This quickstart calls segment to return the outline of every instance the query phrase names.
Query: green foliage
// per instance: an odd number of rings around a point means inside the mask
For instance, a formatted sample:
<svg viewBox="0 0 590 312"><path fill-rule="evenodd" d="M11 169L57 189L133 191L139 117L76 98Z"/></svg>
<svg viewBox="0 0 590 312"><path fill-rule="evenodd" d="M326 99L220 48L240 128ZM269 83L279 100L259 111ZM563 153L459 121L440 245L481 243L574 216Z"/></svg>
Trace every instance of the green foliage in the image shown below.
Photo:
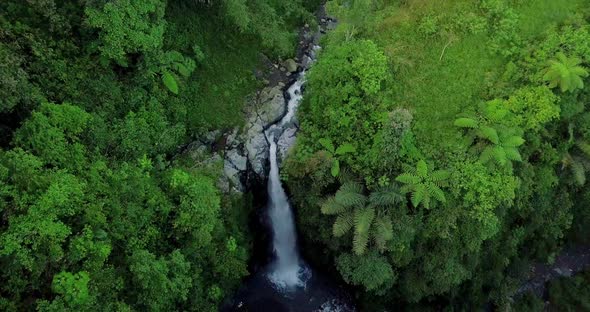
<svg viewBox="0 0 590 312"><path fill-rule="evenodd" d="M587 77L589 75L587 70L580 65L582 61L578 58L569 58L562 52L558 52L555 59L549 62L550 65L547 70L543 78L545 81L549 82L549 87L552 88L559 86L562 92L572 92L578 89L584 88L583 78Z"/></svg>
<svg viewBox="0 0 590 312"><path fill-rule="evenodd" d="M74 307L87 303L89 299L89 295L88 284L90 280L88 273L84 272L79 272L75 274L67 272L62 272L54 276L52 286L54 292L63 296L64 300L69 306Z"/></svg>
<svg viewBox="0 0 590 312"><path fill-rule="evenodd" d="M364 40L347 42L343 44L332 48L328 47L318 62L309 73L307 92L301 108L302 113L301 123L304 130L302 136L303 145L316 146L320 139L324 138L336 142L354 142L355 150L362 153L372 147L371 137L378 131L383 119L386 115L384 106L376 100L375 96L381 88L381 84L388 76L384 55L373 42ZM347 164L358 163L354 160L356 154L351 151L342 160Z"/></svg>
<svg viewBox="0 0 590 312"><path fill-rule="evenodd" d="M336 260L336 266L346 282L353 285L361 286L367 291L382 294L395 282L396 278L395 272L385 258L377 253L372 252L362 256L354 255L345 253L339 256Z"/></svg>
<svg viewBox="0 0 590 312"><path fill-rule="evenodd" d="M162 47L163 43L163 37L166 24L164 20L165 1L157 0L144 0L138 1L122 0L108 1L102 6L86 8L87 22L90 26L99 29L99 49L102 56L113 60L126 67L128 63L128 55L135 53L148 53L156 51Z"/></svg>
<svg viewBox="0 0 590 312"><path fill-rule="evenodd" d="M561 161L562 165L562 169L567 168L570 170L573 177L574 182L579 186L585 185L586 181L586 173L590 168L589 158L590 156L590 145L584 141L580 140L577 140L572 148L571 152L566 152Z"/></svg>
<svg viewBox="0 0 590 312"><path fill-rule="evenodd" d="M454 125L462 128L466 128L470 134L469 139L473 140L473 149L480 154L479 159L482 163L486 164L492 161L502 167L510 165L512 161L523 161L518 148L526 142L521 136L517 135L521 130L516 127L506 127L505 124L513 125L517 122L514 116L506 109L501 106L501 102L497 101L492 101L485 104L481 110L483 111L480 117L481 121L471 118L460 118L454 121ZM539 124L535 123L536 127Z"/></svg>
<svg viewBox="0 0 590 312"><path fill-rule="evenodd" d="M345 182L336 193L334 196L326 198L321 205L321 213L329 215L336 215L337 217L333 224L332 233L335 237L340 237L346 234L352 230L353 234L353 250L356 255L361 255L365 253L369 244L369 240L372 238L378 250L382 251L386 249L386 243L393 238L393 232L391 218L388 211L404 201L398 190L393 187L385 188L374 192L367 196L363 194L363 189L361 185L355 182Z"/></svg>
<svg viewBox="0 0 590 312"><path fill-rule="evenodd" d="M162 73L162 81L166 87L169 91L175 94L178 94L179 90L178 85L176 81L176 78L170 72L166 71Z"/></svg>
<svg viewBox="0 0 590 312"><path fill-rule="evenodd" d="M506 107L517 116L515 122L522 126L524 130L540 130L542 126L554 120L559 118L560 110L558 103L559 98L555 95L546 87L529 87L520 89L510 96L509 100L504 103Z"/></svg>
<svg viewBox="0 0 590 312"><path fill-rule="evenodd" d="M412 193L411 200L414 207L418 207L421 203L426 209L430 209L431 198L442 203L446 203L446 199L444 193L441 188L447 186L448 180L450 176L449 172L445 170L439 170L433 171L429 170L428 166L424 160L419 160L415 168L408 166L405 167L405 172L396 177L396 181L405 184L401 189L403 193Z"/></svg>
<svg viewBox="0 0 590 312"><path fill-rule="evenodd" d="M501 166L503 166L512 161L523 161L517 148L523 144L524 144L524 140L519 136L509 136L504 133L499 137L493 128L485 128L481 130L483 135L485 129L489 129L488 135L481 136L489 140L493 144L483 148L479 158L482 163L487 163L493 160Z"/></svg>
<svg viewBox="0 0 590 312"><path fill-rule="evenodd" d="M42 104L39 110L32 113L32 115L15 134L14 143L18 146L30 151L43 159L48 163L57 166L61 166L75 170L82 170L85 156L85 148L81 143L80 137L86 129L91 117L88 113L76 106L68 104L56 105L58 104Z"/></svg>
<svg viewBox="0 0 590 312"><path fill-rule="evenodd" d="M218 171L178 157L179 147L199 139L200 133L217 128L239 127L244 98L255 90L256 80L252 71L260 64L260 51L273 57L293 53L296 26L311 16L298 1L285 2L264 0L246 2L248 13L250 23L243 31L235 28L223 5L178 1L29 1L0 1L0 62L0 130L2 134L0 162L0 311L118 311L155 310L216 311L221 301L233 292L246 274L250 246L247 219L249 199L220 193L217 187ZM336 154L349 155L345 145Z"/></svg>
<svg viewBox="0 0 590 312"><path fill-rule="evenodd" d="M340 162L338 158L339 157L349 153L353 153L357 150L353 145L349 143L345 143L339 146L335 149L333 144L330 139L323 138L319 140L320 145L325 148L329 156L333 158L332 162L331 173L333 177L337 177L340 173Z"/></svg>
<svg viewBox="0 0 590 312"><path fill-rule="evenodd" d="M572 225L571 237L583 238L589 217L581 202L587 198L585 188L577 183L585 181L587 142L590 138L586 108L589 99L586 85L578 85L577 92L559 92L544 83L548 63L560 51L566 55L569 68L582 67L590 60L588 15L585 1L506 1L502 0L470 1L334 1L327 3L327 9L338 18L339 24L323 43L323 51L310 75L306 96L298 117L302 121L295 159L288 163L289 186L299 212L299 224L306 246L312 246L313 259L323 266L335 265L348 284L360 286L355 292L363 310L476 310L491 303L492 309L517 308L538 310L538 301L512 305L508 301L526 278L531 261L545 261L557 253ZM363 41L373 42L385 56L388 75L380 82L381 88L350 105L350 90L361 90L359 77L355 87L340 77L348 76L335 59L336 51ZM350 174L363 182L354 193L361 196L342 197L345 184L336 190L337 181L329 173L330 160L318 144L319 138L328 138L333 142L354 142L357 152L340 160L348 172L339 176L342 181ZM377 228L379 211L386 211L391 221L391 231L385 229L385 249L369 248L360 256L354 254L354 222ZM379 186L388 186L396 175L404 191L412 191L411 205L396 204L386 209L367 210L376 199ZM377 262L395 271L390 285L373 274ZM443 175L444 187L429 179L434 167L450 169ZM315 82L311 77L317 68L324 82ZM322 198L327 198L319 211L312 207ZM360 126L349 116L364 116ZM341 76L330 85L332 72ZM584 80L585 73L576 69L580 81ZM374 256L380 261L362 261ZM408 169L404 164L417 164ZM351 65L354 55L347 58Z"/></svg>
<svg viewBox="0 0 590 312"><path fill-rule="evenodd" d="M551 304L551 308L562 311L578 311L590 309L590 273L587 271L569 278L563 277L551 282L549 286L549 301Z"/></svg>

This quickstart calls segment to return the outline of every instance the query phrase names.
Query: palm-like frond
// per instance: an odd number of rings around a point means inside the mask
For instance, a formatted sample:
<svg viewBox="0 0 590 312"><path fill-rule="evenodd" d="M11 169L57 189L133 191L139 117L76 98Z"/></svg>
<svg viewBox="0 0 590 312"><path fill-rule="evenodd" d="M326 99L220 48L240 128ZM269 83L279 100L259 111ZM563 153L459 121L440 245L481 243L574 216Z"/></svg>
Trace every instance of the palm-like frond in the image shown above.
<svg viewBox="0 0 590 312"><path fill-rule="evenodd" d="M424 178L428 176L428 167L425 161L424 160L420 160L417 164L416 171L419 177Z"/></svg>
<svg viewBox="0 0 590 312"><path fill-rule="evenodd" d="M370 194L369 201L372 206L381 207L388 207L393 206L404 201L404 197L397 186L387 186L389 187L384 187L377 190Z"/></svg>
<svg viewBox="0 0 590 312"><path fill-rule="evenodd" d="M458 127L464 128L468 128L475 129L479 127L478 121L474 119L470 118L459 118L454 121L454 125Z"/></svg>
<svg viewBox="0 0 590 312"><path fill-rule="evenodd" d="M352 229L354 225L354 213L352 212L349 212L338 215L333 225L333 235L336 237L341 237Z"/></svg>
<svg viewBox="0 0 590 312"><path fill-rule="evenodd" d="M425 184L418 184L415 188L414 192L412 193L411 200L414 207L418 207L420 203L424 203L424 199L429 195ZM423 205L428 209L427 205Z"/></svg>
<svg viewBox="0 0 590 312"><path fill-rule="evenodd" d="M545 81L549 82L549 86L552 88L559 86L562 92L571 91L583 88L584 86L582 77L587 77L589 74L585 67L580 66L581 60L575 57L569 58L561 52L556 53L556 59L549 61L549 66L543 78Z"/></svg>
<svg viewBox="0 0 590 312"><path fill-rule="evenodd" d="M371 225L375 217L375 213L374 209L370 208L361 208L354 211L354 228L353 249L356 254L360 255L364 253L367 247L369 238L370 230Z"/></svg>
<svg viewBox="0 0 590 312"><path fill-rule="evenodd" d="M508 160L521 162L522 160L521 156L517 148L511 147L507 147L505 148L504 149L505 153Z"/></svg>
<svg viewBox="0 0 590 312"><path fill-rule="evenodd" d="M366 201L366 197L362 194L363 188L359 183L355 182L348 182L344 184L340 188L335 195L335 201L339 204L345 207L355 207L364 206Z"/></svg>
<svg viewBox="0 0 590 312"><path fill-rule="evenodd" d="M450 172L446 170L439 170L432 172L429 180L433 182L439 186L444 186L446 185L446 181L448 180L450 176Z"/></svg>
<svg viewBox="0 0 590 312"><path fill-rule="evenodd" d="M502 142L502 144L503 146L508 147L518 147L522 145L525 141L522 137L518 136L511 136L507 138Z"/></svg>
<svg viewBox="0 0 590 312"><path fill-rule="evenodd" d="M488 146L484 148L484 149L481 153L479 158L480 162L485 163L483 164L487 163L493 159L493 148L492 146Z"/></svg>
<svg viewBox="0 0 590 312"><path fill-rule="evenodd" d="M406 184L417 184L421 182L421 178L411 173L404 173L396 177L396 181Z"/></svg>
<svg viewBox="0 0 590 312"><path fill-rule="evenodd" d="M389 216L385 216L376 219L374 223L372 233L375 244L380 251L386 250L386 245L387 241L393 239L394 232L393 231L393 225L391 220Z"/></svg>
<svg viewBox="0 0 590 312"><path fill-rule="evenodd" d="M500 146L496 146L491 150L494 152L492 152L494 160L500 165L502 166L506 165L506 164L508 160L504 148Z"/></svg>
<svg viewBox="0 0 590 312"><path fill-rule="evenodd" d="M582 163L574 159L571 163L570 166L572 174L577 185L582 186L585 184L586 180L586 176L585 171L586 171Z"/></svg>
<svg viewBox="0 0 590 312"><path fill-rule="evenodd" d="M428 193L432 195L432 197L436 199L438 201L444 203L446 202L446 199L443 191L436 185L432 183L428 183L427 186Z"/></svg>
<svg viewBox="0 0 590 312"><path fill-rule="evenodd" d="M497 132L495 128L485 126L480 128L478 132L478 136L487 140L493 143L494 144L499 144L499 137Z"/></svg>
<svg viewBox="0 0 590 312"><path fill-rule="evenodd" d="M320 208L322 213L328 215L335 215L340 214L349 210L349 207L343 205L336 201L335 197L333 196L324 200Z"/></svg>

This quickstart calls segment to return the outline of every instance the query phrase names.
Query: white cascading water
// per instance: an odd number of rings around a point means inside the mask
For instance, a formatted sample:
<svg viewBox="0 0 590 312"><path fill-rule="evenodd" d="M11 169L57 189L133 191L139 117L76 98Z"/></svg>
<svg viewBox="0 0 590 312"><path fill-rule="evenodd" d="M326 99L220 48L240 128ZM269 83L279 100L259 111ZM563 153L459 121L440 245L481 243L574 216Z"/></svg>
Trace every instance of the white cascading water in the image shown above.
<svg viewBox="0 0 590 312"><path fill-rule="evenodd" d="M297 79L288 89L289 99L287 106L287 112L281 120L266 131L266 135L270 145L270 169L268 185L269 203L269 213L273 235L273 247L276 257L270 268L268 276L273 285L282 290L288 291L300 287L305 287L306 282L311 276L311 271L305 264L300 257L297 248L297 239L294 219L290 204L283 188L281 184L277 159L277 146L275 134L281 135L281 132L285 125L292 123L297 109L302 99L302 94L301 89L305 81L305 71L300 73ZM319 49L316 45L312 51Z"/></svg>
<svg viewBox="0 0 590 312"><path fill-rule="evenodd" d="M297 251L295 226L292 212L286 195L281 185L276 154L277 150L277 146L273 137L270 137L270 159L271 167L269 176L268 189L270 199L269 212L273 233L273 246L276 256L275 262L271 265L271 271L269 275L270 280L278 287L286 290L295 287L300 287L305 286L305 280L301 278L303 266Z"/></svg>

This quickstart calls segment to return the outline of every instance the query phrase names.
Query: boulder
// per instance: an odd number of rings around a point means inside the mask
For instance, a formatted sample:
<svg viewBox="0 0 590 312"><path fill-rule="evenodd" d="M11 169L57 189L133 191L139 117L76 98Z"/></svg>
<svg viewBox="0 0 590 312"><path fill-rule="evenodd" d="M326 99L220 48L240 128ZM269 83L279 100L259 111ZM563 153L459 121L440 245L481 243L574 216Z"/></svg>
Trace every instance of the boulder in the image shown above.
<svg viewBox="0 0 590 312"><path fill-rule="evenodd" d="M295 60L291 59L287 59L284 64L284 66L287 70L289 72L293 73L297 71L298 70L298 66Z"/></svg>
<svg viewBox="0 0 590 312"><path fill-rule="evenodd" d="M257 116L260 120L258 121L254 120L254 123L260 123L263 128L265 128L269 125L279 120L286 112L286 107L282 87L278 86L270 88L264 88L259 94L258 98L253 106L253 111L249 111L250 118Z"/></svg>

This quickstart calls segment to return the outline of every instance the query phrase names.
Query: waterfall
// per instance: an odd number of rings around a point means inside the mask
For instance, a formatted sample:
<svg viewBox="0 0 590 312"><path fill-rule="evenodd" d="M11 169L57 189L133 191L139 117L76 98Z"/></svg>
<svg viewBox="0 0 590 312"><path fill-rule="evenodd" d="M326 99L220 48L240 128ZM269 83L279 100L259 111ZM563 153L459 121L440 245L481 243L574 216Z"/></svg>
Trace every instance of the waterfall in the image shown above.
<svg viewBox="0 0 590 312"><path fill-rule="evenodd" d="M288 101L285 102L287 111L283 117L263 132L268 144L270 168L267 185L268 199L267 211L272 237L273 258L270 263L264 263L264 267L254 272L222 311L226 312L247 311L337 312L352 312L356 310L352 305L350 296L343 287L338 287L318 269L312 269L299 254L296 226L293 212L280 180L280 163L286 156L288 150L295 142L298 126L296 115L297 109L303 98L302 90L305 83L305 72L313 65L320 47L316 44L330 23L333 27L334 21L321 15L320 25L323 30L312 33L307 25L301 36L306 45L302 47L299 62L303 69L295 78L286 91ZM322 9L318 14L324 14Z"/></svg>
<svg viewBox="0 0 590 312"><path fill-rule="evenodd" d="M273 246L276 258L273 264L272 262L269 278L275 285L281 289L288 290L298 286L300 287L305 286L305 280L303 277L305 269L297 251L296 234L293 214L285 193L281 185L276 154L278 147L271 136L270 157L271 168L269 174L268 191L270 200L269 209L269 213L273 234Z"/></svg>
<svg viewBox="0 0 590 312"><path fill-rule="evenodd" d="M268 184L269 205L268 209L273 235L273 249L276 257L270 268L268 277L275 286L282 290L292 290L298 287L305 287L306 282L311 276L311 271L300 258L297 248L297 239L294 219L292 210L280 181L279 168L277 158L277 141L283 133L285 126L293 122L297 108L302 99L301 89L305 80L305 70L299 74L297 80L288 88L289 100L287 107L287 112L281 120L266 131L266 135L270 145L270 168ZM314 50L320 48L316 46Z"/></svg>

